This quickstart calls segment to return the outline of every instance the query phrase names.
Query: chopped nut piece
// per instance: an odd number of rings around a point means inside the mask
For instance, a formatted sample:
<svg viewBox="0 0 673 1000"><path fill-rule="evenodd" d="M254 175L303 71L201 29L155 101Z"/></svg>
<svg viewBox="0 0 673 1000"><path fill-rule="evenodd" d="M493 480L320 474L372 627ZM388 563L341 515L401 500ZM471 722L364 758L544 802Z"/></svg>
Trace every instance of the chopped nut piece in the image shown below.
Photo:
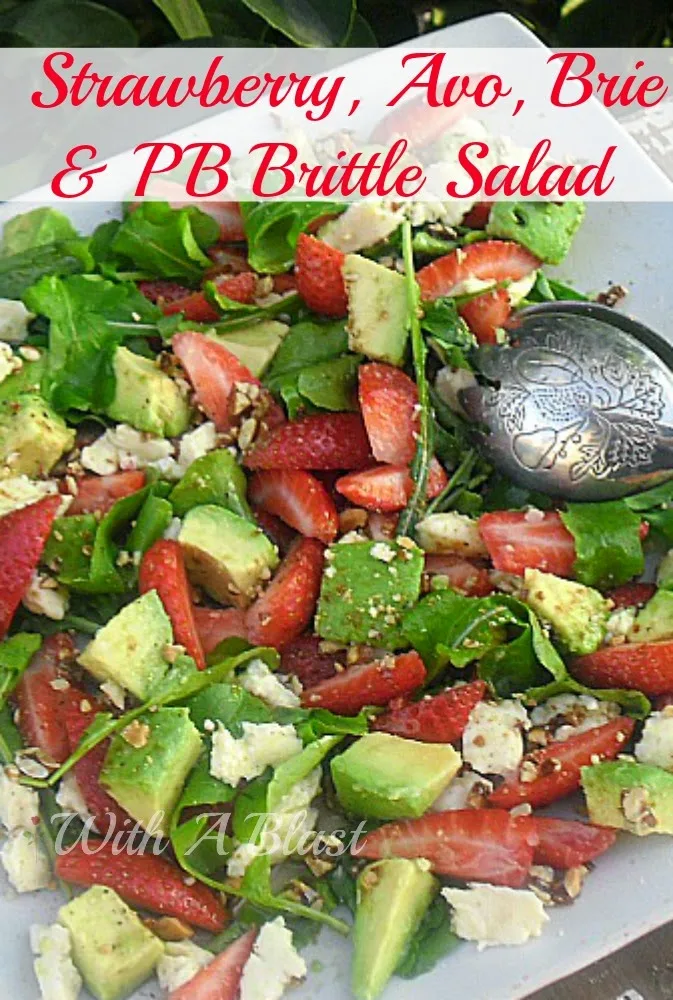
<svg viewBox="0 0 673 1000"><path fill-rule="evenodd" d="M173 942L177 942L189 939L194 936L194 931L189 925L174 917L165 916L158 918L146 918L143 922L148 929L163 941Z"/></svg>
<svg viewBox="0 0 673 1000"><path fill-rule="evenodd" d="M575 899L581 892L585 878L589 870L584 866L577 866L567 870L564 877L564 887L570 899Z"/></svg>
<svg viewBox="0 0 673 1000"><path fill-rule="evenodd" d="M647 789L642 787L634 787L623 791L621 799L621 808L625 818L628 822L636 827L652 828L656 826L656 818L650 807L649 793Z"/></svg>
<svg viewBox="0 0 673 1000"><path fill-rule="evenodd" d="M123 729L121 734L123 739L133 747L138 749L146 746L149 740L150 732L150 726L146 723L142 723L136 719Z"/></svg>
<svg viewBox="0 0 673 1000"><path fill-rule="evenodd" d="M538 766L534 761L526 759L522 762L519 773L520 781L524 783L529 783L534 781L538 778L539 770Z"/></svg>
<svg viewBox="0 0 673 1000"><path fill-rule="evenodd" d="M357 529L363 528L367 525L369 516L366 510L358 508L350 508L343 511L339 514L339 529L340 533L344 534Z"/></svg>

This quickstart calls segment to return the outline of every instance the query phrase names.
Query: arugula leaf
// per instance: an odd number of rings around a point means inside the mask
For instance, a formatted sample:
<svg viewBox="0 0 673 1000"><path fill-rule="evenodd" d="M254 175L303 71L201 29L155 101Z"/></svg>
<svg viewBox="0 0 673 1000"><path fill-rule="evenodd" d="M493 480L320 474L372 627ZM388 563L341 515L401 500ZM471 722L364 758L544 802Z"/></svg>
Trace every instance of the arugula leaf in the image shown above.
<svg viewBox="0 0 673 1000"><path fill-rule="evenodd" d="M18 633L0 642L0 706L4 706L8 697L12 692L30 663L32 658L41 646L42 640L39 635L24 633Z"/></svg>
<svg viewBox="0 0 673 1000"><path fill-rule="evenodd" d="M344 210L344 205L334 202L289 202L243 202L241 208L248 247L248 259L253 270L266 273L281 273L288 270L294 263L295 253L298 237L311 223L322 216L339 214Z"/></svg>
<svg viewBox="0 0 673 1000"><path fill-rule="evenodd" d="M235 789L213 777L209 770L209 759L207 754L201 757L192 771L172 816L170 835L171 844L179 864L184 867L183 861L188 858L190 865L205 874L209 874L221 867L233 848L233 841L223 833L222 822L217 822L214 830L208 831L219 811L205 811L191 817L184 822L180 822L183 809L220 805L231 801L235 794Z"/></svg>
<svg viewBox="0 0 673 1000"><path fill-rule="evenodd" d="M23 742L16 726L13 720L13 714L7 705L3 705L0 709L0 759L3 764L8 764L13 761L16 753L21 750L23 746Z"/></svg>
<svg viewBox="0 0 673 1000"><path fill-rule="evenodd" d="M625 498L624 502L630 510L637 512L654 530L660 533L667 542L673 543L673 480L669 480L651 489Z"/></svg>
<svg viewBox="0 0 673 1000"><path fill-rule="evenodd" d="M113 357L116 349L128 336L137 334L139 321L151 323L162 314L131 284L117 284L96 276L71 276L63 279L52 275L44 277L24 293L24 301L28 308L50 319L48 364L42 383L42 393L58 413L72 410L102 412L114 396L115 384Z"/></svg>
<svg viewBox="0 0 673 1000"><path fill-rule="evenodd" d="M350 409L353 404L357 370L360 360L359 356L347 354L348 340L343 321L322 323L313 321L304 321L294 325L280 344L264 380L265 385L283 400L291 419L316 407L331 410Z"/></svg>
<svg viewBox="0 0 673 1000"><path fill-rule="evenodd" d="M452 252L459 247L459 243L454 240L448 240L437 237L424 230L419 230L413 234L412 247L414 253L434 257L442 256Z"/></svg>
<svg viewBox="0 0 673 1000"><path fill-rule="evenodd" d="M266 800L267 811L272 812L277 809L281 801L297 783L307 777L322 761L327 754L344 739L342 734L322 737L306 745L303 750L275 768L267 789Z"/></svg>
<svg viewBox="0 0 673 1000"><path fill-rule="evenodd" d="M426 911L395 971L396 975L406 979L411 979L430 971L444 957L455 949L460 943L460 938L452 932L446 901L438 895Z"/></svg>
<svg viewBox="0 0 673 1000"><path fill-rule="evenodd" d="M465 356L474 348L476 341L465 321L460 317L455 299L443 297L423 305L423 315L420 321L421 327L430 337L430 344L438 354L443 364L458 368L472 369Z"/></svg>
<svg viewBox="0 0 673 1000"><path fill-rule="evenodd" d="M243 735L242 722L269 723L275 720L272 711L264 702L238 685L230 683L212 684L185 703L193 723L202 730L207 719L221 722L237 739Z"/></svg>
<svg viewBox="0 0 673 1000"><path fill-rule="evenodd" d="M71 221L61 211L48 207L41 207L15 216L5 223L0 246L0 256L4 257L22 253L39 246L77 238L78 234Z"/></svg>
<svg viewBox="0 0 673 1000"><path fill-rule="evenodd" d="M608 501L601 503L568 504L566 511L561 513L562 521L574 537L577 557L573 567L576 578L585 585L603 588L616 586L644 573L644 558L640 533L640 519L624 501Z"/></svg>
<svg viewBox="0 0 673 1000"><path fill-rule="evenodd" d="M144 202L128 215L122 223L110 243L111 250L128 258L137 266L157 277L176 278L199 280L204 270L213 263L203 251L217 240L220 228L213 219L195 207L190 206L175 210L164 202Z"/></svg>
<svg viewBox="0 0 673 1000"><path fill-rule="evenodd" d="M64 276L93 271L94 261L88 250L88 241L83 239L75 239L43 245L8 256L0 256L0 298L20 299L28 289L46 275Z"/></svg>
<svg viewBox="0 0 673 1000"><path fill-rule="evenodd" d="M281 342L272 360L264 381L268 388L274 390L274 381L280 376L301 371L320 362L329 361L339 357L348 351L348 337L343 320L329 321L305 320L292 326Z"/></svg>
<svg viewBox="0 0 673 1000"><path fill-rule="evenodd" d="M539 270L533 287L526 297L527 301L531 302L577 300L588 301L589 297L568 285L555 279L549 278L543 271Z"/></svg>
<svg viewBox="0 0 673 1000"><path fill-rule="evenodd" d="M346 923L327 913L307 906L283 895L274 895L271 886L271 862L269 856L261 856L254 859L248 867L239 889L233 889L228 883L222 886L223 891L246 899L259 906L304 917L327 925L345 935L351 930Z"/></svg>
<svg viewBox="0 0 673 1000"><path fill-rule="evenodd" d="M280 709L276 714L276 721L281 722L290 721L294 724L301 741L307 744L324 736L337 735L349 735L358 736L366 734L369 727L367 711L363 710L355 716L339 716L326 709L311 709L307 710L290 710L293 714L291 719L286 719L284 711Z"/></svg>

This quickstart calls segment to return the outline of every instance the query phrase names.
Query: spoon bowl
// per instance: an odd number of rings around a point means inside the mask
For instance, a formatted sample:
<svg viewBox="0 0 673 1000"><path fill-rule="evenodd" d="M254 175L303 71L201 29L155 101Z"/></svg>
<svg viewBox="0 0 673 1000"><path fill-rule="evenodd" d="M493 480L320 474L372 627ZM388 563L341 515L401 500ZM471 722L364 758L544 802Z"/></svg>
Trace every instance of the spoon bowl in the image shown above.
<svg viewBox="0 0 673 1000"><path fill-rule="evenodd" d="M632 318L595 303L577 301L544 303L520 311L511 327L509 345L484 345L478 348L476 365L484 384L461 391L459 398L472 423L479 424L479 440L488 460L517 484L566 500L597 501L617 498L645 490L673 476L673 348L661 336Z"/></svg>

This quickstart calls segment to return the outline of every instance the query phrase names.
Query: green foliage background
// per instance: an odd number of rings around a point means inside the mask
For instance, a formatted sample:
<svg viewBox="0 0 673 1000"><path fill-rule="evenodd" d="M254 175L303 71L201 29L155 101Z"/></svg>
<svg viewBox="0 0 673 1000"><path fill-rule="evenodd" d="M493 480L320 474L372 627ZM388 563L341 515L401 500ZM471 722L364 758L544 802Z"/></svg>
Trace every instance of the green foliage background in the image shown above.
<svg viewBox="0 0 673 1000"><path fill-rule="evenodd" d="M252 45L357 46L388 45L480 14L503 11L513 14L551 45L635 47L673 45L673 3L669 0L445 0L436 4L419 0L305 0L300 4L292 0L77 0L0 0L0 46L157 46L183 44L230 46Z"/></svg>

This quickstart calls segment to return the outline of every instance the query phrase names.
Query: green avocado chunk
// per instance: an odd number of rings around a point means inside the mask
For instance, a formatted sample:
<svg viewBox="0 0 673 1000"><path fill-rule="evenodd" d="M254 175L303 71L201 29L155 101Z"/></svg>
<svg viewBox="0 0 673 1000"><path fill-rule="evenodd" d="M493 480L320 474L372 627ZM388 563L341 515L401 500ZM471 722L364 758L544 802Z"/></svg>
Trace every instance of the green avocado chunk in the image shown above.
<svg viewBox="0 0 673 1000"><path fill-rule="evenodd" d="M395 971L436 892L438 884L422 861L399 858L377 861L363 869L357 880L356 911L353 935L354 951L352 973L353 992L357 1000L376 1000Z"/></svg>
<svg viewBox="0 0 673 1000"><path fill-rule="evenodd" d="M200 734L190 719L188 708L168 707L142 715L123 731L112 739L99 780L110 794L142 827L155 835L168 835L171 817L187 777L199 757L202 747Z"/></svg>
<svg viewBox="0 0 673 1000"><path fill-rule="evenodd" d="M392 541L382 542L362 541L336 543L327 550L315 631L324 639L342 643L365 643L389 649L402 648L409 645L401 635L400 624L403 613L419 599L424 559L422 550L408 540Z"/></svg>
<svg viewBox="0 0 673 1000"><path fill-rule="evenodd" d="M207 335L227 347L250 371L255 377L260 378L265 372L289 329L287 324L274 320L264 320L224 333L219 333L216 328Z"/></svg>
<svg viewBox="0 0 673 1000"><path fill-rule="evenodd" d="M345 258L342 271L348 297L348 322L347 326L350 350L364 355L369 358L400 366L404 360L408 335L408 304L405 278L397 272L357 254L348 254Z"/></svg>
<svg viewBox="0 0 673 1000"><path fill-rule="evenodd" d="M156 590L150 590L123 608L97 633L79 657L79 663L100 681L113 680L143 701L169 668L164 651L174 641L171 623Z"/></svg>
<svg viewBox="0 0 673 1000"><path fill-rule="evenodd" d="M653 642L673 638L673 591L666 589L659 589L645 605L636 617L627 637L629 642Z"/></svg>
<svg viewBox="0 0 673 1000"><path fill-rule="evenodd" d="M664 769L627 760L617 760L597 763L582 768L582 784L586 798L590 821L595 824L621 829L639 836L654 834L673 834L673 775Z"/></svg>
<svg viewBox="0 0 673 1000"><path fill-rule="evenodd" d="M58 921L67 928L71 936L74 961L91 993L99 1000L120 1000L128 996L150 976L163 953L163 944L142 922L138 915L111 889L103 886L94 886L59 910Z"/></svg>
<svg viewBox="0 0 673 1000"><path fill-rule="evenodd" d="M244 472L234 456L228 449L217 449L196 459L188 468L183 476L171 492L169 499L177 516L182 517L193 507L212 504L221 506L242 517L252 520L252 513L246 500L247 482Z"/></svg>
<svg viewBox="0 0 673 1000"><path fill-rule="evenodd" d="M491 209L486 231L490 236L513 240L525 247L542 261L549 264L560 264L569 251L574 237L585 215L585 205L581 202L495 202Z"/></svg>
<svg viewBox="0 0 673 1000"><path fill-rule="evenodd" d="M31 477L47 475L65 452L73 447L76 433L68 428L64 420L54 412L38 394L27 393L0 403L0 478L24 474Z"/></svg>
<svg viewBox="0 0 673 1000"><path fill-rule="evenodd" d="M210 504L192 508L185 518L178 539L183 549L188 572L192 581L201 587L217 601L246 608L258 593L263 583L269 579L279 560L277 549L257 525L225 508Z"/></svg>
<svg viewBox="0 0 673 1000"><path fill-rule="evenodd" d="M579 655L590 654L600 647L605 637L611 603L598 591L585 585L534 569L526 569L524 579L527 594L526 602L537 615L552 626L560 640L569 652Z"/></svg>
<svg viewBox="0 0 673 1000"><path fill-rule="evenodd" d="M423 743L384 733L370 733L360 738L343 753L333 758L331 765L331 773L339 801L346 811L359 815L386 820L408 817L416 818L422 816L455 776L462 764L460 754L449 744L435 744Z"/></svg>
<svg viewBox="0 0 673 1000"><path fill-rule="evenodd" d="M176 382L158 368L154 361L136 354L123 347L118 347L114 357L114 371L116 379L115 395L107 410L108 415L118 421L129 424L138 430L164 437L178 436L188 430L190 418L190 409L187 399Z"/></svg>

